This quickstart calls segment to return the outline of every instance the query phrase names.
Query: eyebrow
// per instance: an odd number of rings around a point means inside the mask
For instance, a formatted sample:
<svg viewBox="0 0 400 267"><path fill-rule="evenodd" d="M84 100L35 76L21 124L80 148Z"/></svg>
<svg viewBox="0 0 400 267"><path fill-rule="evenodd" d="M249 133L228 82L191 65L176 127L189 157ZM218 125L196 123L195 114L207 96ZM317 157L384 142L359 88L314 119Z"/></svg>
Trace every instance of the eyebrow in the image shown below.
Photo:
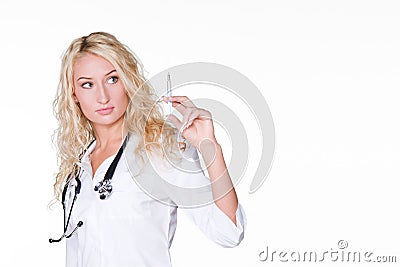
<svg viewBox="0 0 400 267"><path fill-rule="evenodd" d="M80 77L76 80L78 81L82 79L86 79L89 80L92 78L86 77ZM114 69L112 70L103 76L107 76L114 72L116 72L116 70Z"/></svg>

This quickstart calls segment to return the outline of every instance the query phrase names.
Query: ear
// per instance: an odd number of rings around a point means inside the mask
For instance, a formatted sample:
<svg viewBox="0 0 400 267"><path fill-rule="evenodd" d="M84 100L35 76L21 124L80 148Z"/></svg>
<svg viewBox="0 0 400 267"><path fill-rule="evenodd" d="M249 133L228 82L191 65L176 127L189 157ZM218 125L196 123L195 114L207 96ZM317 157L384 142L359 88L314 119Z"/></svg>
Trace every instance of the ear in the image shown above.
<svg viewBox="0 0 400 267"><path fill-rule="evenodd" d="M76 104L79 104L79 102L75 94L73 94L73 99Z"/></svg>

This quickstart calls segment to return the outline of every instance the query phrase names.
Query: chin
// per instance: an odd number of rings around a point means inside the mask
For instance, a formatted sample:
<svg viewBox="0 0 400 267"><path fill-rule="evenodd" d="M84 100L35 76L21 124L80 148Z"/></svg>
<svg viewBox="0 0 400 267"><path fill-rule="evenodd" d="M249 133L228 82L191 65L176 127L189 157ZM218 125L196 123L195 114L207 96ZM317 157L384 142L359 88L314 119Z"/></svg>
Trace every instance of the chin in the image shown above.
<svg viewBox="0 0 400 267"><path fill-rule="evenodd" d="M91 120L91 121L93 125L111 126L123 120L123 117L116 117L112 116L114 117L103 118L101 119Z"/></svg>

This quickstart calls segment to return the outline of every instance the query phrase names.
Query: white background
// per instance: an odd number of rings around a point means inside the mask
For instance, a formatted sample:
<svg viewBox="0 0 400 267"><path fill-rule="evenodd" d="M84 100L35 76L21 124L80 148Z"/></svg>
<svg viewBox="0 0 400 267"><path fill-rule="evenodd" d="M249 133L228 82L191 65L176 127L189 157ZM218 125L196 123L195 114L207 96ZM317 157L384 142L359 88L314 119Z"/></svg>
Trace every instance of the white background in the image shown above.
<svg viewBox="0 0 400 267"><path fill-rule="evenodd" d="M0 266L64 266L65 243L49 245L47 239L61 235L62 220L61 205L46 209L52 198L53 175L57 168L55 150L50 138L57 125L52 110L59 72L61 54L73 39L94 31L108 31L130 47L141 59L150 77L167 68L180 64L197 61L220 63L240 71L255 83L266 99L274 119L277 141L273 166L265 183L254 195L247 194L252 175L247 175L237 189L240 201L245 209L248 221L245 239L238 247L231 249L220 248L206 238L181 215L171 252L174 266L267 266L270 262L260 262L257 255L268 246L271 251L336 251L339 239L348 240L350 251L371 251L378 255L396 255L399 262L400 217L399 212L400 145L399 104L400 44L400 4L396 1L125 1L20 1L2 0L0 4L1 47L0 52L1 93L0 108L2 123L0 135L1 160L0 227L2 244ZM280 263L279 266L303 266L298 263ZM341 264L326 261L324 266L337 266Z"/></svg>

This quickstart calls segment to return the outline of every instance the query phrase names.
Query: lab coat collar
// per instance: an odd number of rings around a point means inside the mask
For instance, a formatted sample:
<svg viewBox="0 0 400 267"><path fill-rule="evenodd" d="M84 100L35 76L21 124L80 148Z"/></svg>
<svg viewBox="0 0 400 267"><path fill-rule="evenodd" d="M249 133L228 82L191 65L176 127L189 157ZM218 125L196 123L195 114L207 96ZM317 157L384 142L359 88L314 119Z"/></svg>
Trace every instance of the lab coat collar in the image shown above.
<svg viewBox="0 0 400 267"><path fill-rule="evenodd" d="M94 140L86 150L78 163L77 163L79 167L83 168L84 170L92 175L92 169L90 161L89 156L92 152L96 146L96 140Z"/></svg>
<svg viewBox="0 0 400 267"><path fill-rule="evenodd" d="M125 164L132 176L136 176L140 174L140 172L144 166L148 161L146 153L144 153L143 158L145 162L141 162L143 161L134 153L136 148L137 148L140 138L145 138L142 136L137 135L139 134L133 133L129 133L128 135L128 139L126 145L121 161L125 162Z"/></svg>

